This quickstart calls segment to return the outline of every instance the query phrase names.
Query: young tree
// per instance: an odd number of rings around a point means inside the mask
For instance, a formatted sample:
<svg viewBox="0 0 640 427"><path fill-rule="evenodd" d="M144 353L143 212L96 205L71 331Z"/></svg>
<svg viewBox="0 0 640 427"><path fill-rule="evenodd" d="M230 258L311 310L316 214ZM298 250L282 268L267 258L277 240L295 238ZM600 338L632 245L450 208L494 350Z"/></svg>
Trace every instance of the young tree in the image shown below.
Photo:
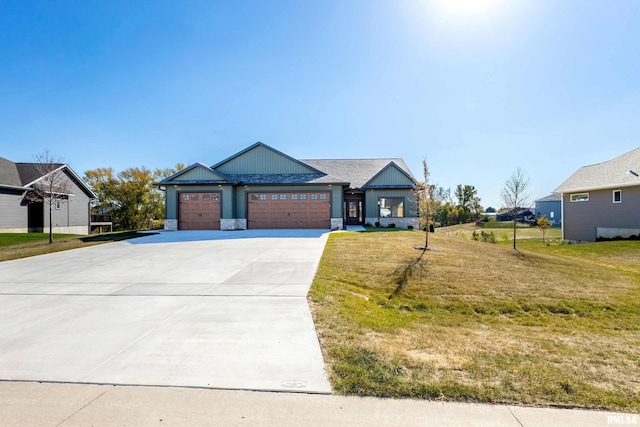
<svg viewBox="0 0 640 427"><path fill-rule="evenodd" d="M545 215L543 215L537 220L537 224L538 228L542 231L543 237L543 245L545 242L545 236L546 230L550 228L551 226L549 219L547 219Z"/></svg>
<svg viewBox="0 0 640 427"><path fill-rule="evenodd" d="M27 197L30 202L41 202L48 206L49 222L49 243L53 243L53 210L57 205L67 203L71 186L71 182L64 170L65 166L64 162L60 160L55 160L49 149L45 149L42 153L34 155L35 165L36 169L41 177L34 185Z"/></svg>
<svg viewBox="0 0 640 427"><path fill-rule="evenodd" d="M425 231L425 242L424 251L428 250L428 242L429 230L432 218L439 204L437 197L439 192L437 186L430 183L430 172L426 160L423 160L423 181L417 183L414 191L416 199L421 226Z"/></svg>
<svg viewBox="0 0 640 427"><path fill-rule="evenodd" d="M519 166L516 171L512 173L509 179L505 183L505 185L501 192L501 198L506 208L512 209L513 215L513 248L516 249L516 220L518 208L522 206L524 207L529 203L526 191L531 181L525 171L523 171Z"/></svg>

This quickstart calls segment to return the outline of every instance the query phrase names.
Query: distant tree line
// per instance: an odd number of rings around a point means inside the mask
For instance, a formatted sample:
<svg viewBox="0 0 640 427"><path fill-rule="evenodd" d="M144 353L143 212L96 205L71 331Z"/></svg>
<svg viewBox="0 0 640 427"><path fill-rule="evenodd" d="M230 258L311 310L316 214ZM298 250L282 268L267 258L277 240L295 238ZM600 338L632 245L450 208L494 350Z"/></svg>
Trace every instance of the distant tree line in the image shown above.
<svg viewBox="0 0 640 427"><path fill-rule="evenodd" d="M182 163L173 168L161 169L157 168L152 170L144 167L131 167L117 173L110 167L85 171L83 179L98 197L92 204L92 214L103 215L109 215L113 223L114 230L120 231L127 230L141 230L155 228L165 217L165 207L164 194L158 187L156 183L184 168Z"/></svg>
<svg viewBox="0 0 640 427"><path fill-rule="evenodd" d="M433 217L433 221L436 226L447 226L478 221L482 216L484 210L481 204L481 199L477 195L477 189L472 185L457 185L452 198L451 194L451 190L440 187L435 191L438 195L437 198L439 202L435 209Z"/></svg>

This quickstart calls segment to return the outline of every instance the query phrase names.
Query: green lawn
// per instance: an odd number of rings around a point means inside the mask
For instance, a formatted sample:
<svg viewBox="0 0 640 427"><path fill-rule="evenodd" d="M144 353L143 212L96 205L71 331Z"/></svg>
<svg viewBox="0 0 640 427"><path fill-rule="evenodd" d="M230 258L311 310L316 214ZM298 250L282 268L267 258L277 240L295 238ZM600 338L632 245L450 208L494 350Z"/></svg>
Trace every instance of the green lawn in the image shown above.
<svg viewBox="0 0 640 427"><path fill-rule="evenodd" d="M48 242L49 238L49 233L0 233L0 248L15 245L36 242ZM53 237L56 241L60 239L64 239L72 237L79 237L78 235L64 234L58 234L54 233Z"/></svg>
<svg viewBox="0 0 640 427"><path fill-rule="evenodd" d="M544 245L538 241L520 241L518 253L508 246L478 242L452 234L431 233L430 244L438 250L424 252L413 249L424 242L423 232L400 231L393 233L337 233L330 236L309 296L332 386L337 393L346 394L596 408L638 412L640 408L640 242L615 242L573 245Z"/></svg>
<svg viewBox="0 0 640 427"><path fill-rule="evenodd" d="M15 259L55 252L84 247L98 244L144 236L146 234L133 231L123 232L99 234L90 236L85 236L62 234L54 234L53 243L49 243L49 233L0 233L0 261Z"/></svg>

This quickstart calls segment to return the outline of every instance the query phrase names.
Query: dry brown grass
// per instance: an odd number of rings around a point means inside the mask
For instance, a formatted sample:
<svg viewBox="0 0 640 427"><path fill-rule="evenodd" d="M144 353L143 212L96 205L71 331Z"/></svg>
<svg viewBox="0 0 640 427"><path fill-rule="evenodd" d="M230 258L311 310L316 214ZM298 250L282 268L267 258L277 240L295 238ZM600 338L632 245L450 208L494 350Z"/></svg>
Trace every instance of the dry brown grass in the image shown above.
<svg viewBox="0 0 640 427"><path fill-rule="evenodd" d="M422 232L346 233L331 235L310 294L311 304L333 386L342 393L603 408L636 411L640 409L640 314L640 242L630 248L614 242L605 246L546 247L538 244L536 253L526 249L518 253L507 246L477 242L454 236L434 234L429 242L439 251L428 251L418 260L421 253L412 247L422 243ZM592 251L588 263L578 252Z"/></svg>

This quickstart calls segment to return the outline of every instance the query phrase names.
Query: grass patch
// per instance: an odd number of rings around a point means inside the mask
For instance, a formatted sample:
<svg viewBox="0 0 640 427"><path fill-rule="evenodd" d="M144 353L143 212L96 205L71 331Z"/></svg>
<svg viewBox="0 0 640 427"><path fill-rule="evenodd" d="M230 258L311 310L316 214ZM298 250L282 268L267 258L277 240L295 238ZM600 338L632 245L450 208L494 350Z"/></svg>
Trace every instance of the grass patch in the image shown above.
<svg viewBox="0 0 640 427"><path fill-rule="evenodd" d="M414 249L425 239L421 231L400 231L392 233L336 233L331 235L309 294L309 298L333 388L337 393L361 395L595 408L635 412L640 410L640 291L640 242L608 242L574 245L545 245L535 240L519 242L519 253L504 245L494 245L438 233L430 235L430 244L439 250L423 253Z"/></svg>
<svg viewBox="0 0 640 427"><path fill-rule="evenodd" d="M54 234L53 243L49 243L49 233L0 233L0 261L5 261L56 252L84 247L104 243L129 239L143 236L150 234L134 231L109 233L90 236L83 236L63 234Z"/></svg>

